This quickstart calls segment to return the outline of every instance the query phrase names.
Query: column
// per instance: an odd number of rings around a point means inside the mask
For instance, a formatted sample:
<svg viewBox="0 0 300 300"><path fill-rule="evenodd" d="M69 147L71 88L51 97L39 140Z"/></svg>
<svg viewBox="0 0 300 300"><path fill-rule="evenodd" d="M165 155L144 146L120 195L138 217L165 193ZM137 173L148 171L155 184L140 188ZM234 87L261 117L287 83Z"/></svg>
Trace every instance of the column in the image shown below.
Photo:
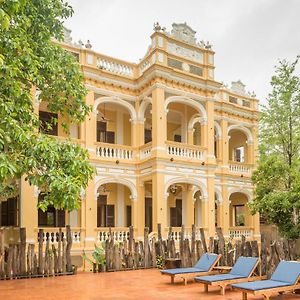
<svg viewBox="0 0 300 300"><path fill-rule="evenodd" d="M165 99L164 90L161 88L155 88L152 93L152 139L153 155L158 157L161 153L164 157L166 148L165 144L166 140L167 122L167 113L164 108L164 103Z"/></svg>
<svg viewBox="0 0 300 300"><path fill-rule="evenodd" d="M203 199L204 213L205 211L204 220L205 225L204 227L208 228L208 233L209 237L214 236L215 234L215 193L214 178L214 174L212 173L208 173L207 176L207 191L208 197L207 199Z"/></svg>
<svg viewBox="0 0 300 300"><path fill-rule="evenodd" d="M157 172L153 174L152 179L152 198L153 204L152 202L153 218L153 231L157 231L157 224L161 222L162 230L164 230L167 226L167 195L165 194L164 175L160 173Z"/></svg>
<svg viewBox="0 0 300 300"><path fill-rule="evenodd" d="M229 210L230 208L230 204L228 192L228 189L226 185L227 183L223 178L222 181L222 199L223 197L222 205L220 205L221 215L221 225L224 237L229 237L230 218L230 214Z"/></svg>
<svg viewBox="0 0 300 300"><path fill-rule="evenodd" d="M117 194L116 201L117 199L116 206L116 227L125 227L125 208L124 189L124 185L120 184L117 184Z"/></svg>
<svg viewBox="0 0 300 300"><path fill-rule="evenodd" d="M95 144L97 140L96 130L97 128L97 109L96 111L92 111L86 119L85 124L85 141L86 147L91 155L96 155L96 149ZM88 91L88 93L86 97L86 104L89 105L94 105L94 92L92 91Z"/></svg>
<svg viewBox="0 0 300 300"><path fill-rule="evenodd" d="M20 217L20 227L26 227L26 243L37 243L37 236L38 232L34 229L38 229L38 210L37 206L38 202L38 188L33 186L29 185L28 181L25 181L25 176L22 176L20 183L20 211L19 209Z"/></svg>
<svg viewBox="0 0 300 300"><path fill-rule="evenodd" d="M182 214L183 218L182 223L187 227L191 227L194 223L194 202L192 196L192 185L187 184L186 189L185 187L182 191L183 209Z"/></svg>
<svg viewBox="0 0 300 300"><path fill-rule="evenodd" d="M132 202L133 208L133 225L136 230L137 234L137 237L143 237L145 224L145 191L144 182L142 181L138 181L137 186L137 198L136 200Z"/></svg>
<svg viewBox="0 0 300 300"><path fill-rule="evenodd" d="M207 146L207 156L206 154L207 159L207 163L215 163L214 146L214 102L209 100L209 101L206 102L207 124L205 125L204 126L204 130L206 131L207 139L205 146Z"/></svg>
<svg viewBox="0 0 300 300"><path fill-rule="evenodd" d="M228 165L229 157L229 146L228 129L228 122L224 120L221 120L221 124L222 134L221 142L222 148L221 146L222 151L221 154L222 154L220 158L222 159L223 165Z"/></svg>
<svg viewBox="0 0 300 300"><path fill-rule="evenodd" d="M86 249L90 249L94 248L94 243L97 242L95 229L97 228L97 192L95 192L95 188L93 179L92 181L91 179L86 190L86 198L84 202L83 200L82 206L86 206L85 207L82 211L82 223L85 227L85 247Z"/></svg>
<svg viewBox="0 0 300 300"><path fill-rule="evenodd" d="M116 116L116 144L118 144L122 145L123 143L124 126L124 122L123 113L118 110L117 109Z"/></svg>
<svg viewBox="0 0 300 300"><path fill-rule="evenodd" d="M194 130L193 128L189 128L188 131L187 140L187 144L189 145L193 145L194 143Z"/></svg>

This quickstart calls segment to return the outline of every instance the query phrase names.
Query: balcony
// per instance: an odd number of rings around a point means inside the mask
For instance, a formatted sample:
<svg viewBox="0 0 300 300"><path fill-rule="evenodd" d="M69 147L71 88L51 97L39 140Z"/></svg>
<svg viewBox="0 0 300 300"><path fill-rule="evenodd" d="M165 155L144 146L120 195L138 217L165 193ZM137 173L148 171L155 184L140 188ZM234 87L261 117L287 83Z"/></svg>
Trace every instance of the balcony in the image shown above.
<svg viewBox="0 0 300 300"><path fill-rule="evenodd" d="M175 157L186 160L190 160L203 161L205 160L205 151L206 149L200 146L190 145L185 144L171 141L167 141L166 144L167 154L170 156Z"/></svg>
<svg viewBox="0 0 300 300"><path fill-rule="evenodd" d="M152 146L152 142L150 142L140 147L140 159L142 160L147 159L151 157Z"/></svg>
<svg viewBox="0 0 300 300"><path fill-rule="evenodd" d="M237 239L241 239L243 235L246 238L252 238L253 236L253 231L254 231L253 227L250 227L241 226L237 227L230 227L229 230L229 234L230 238Z"/></svg>
<svg viewBox="0 0 300 300"><path fill-rule="evenodd" d="M251 176L252 175L253 165L251 164L242 163L242 162L229 161L229 173L239 175L247 176Z"/></svg>
<svg viewBox="0 0 300 300"><path fill-rule="evenodd" d="M132 146L128 146L116 144L113 144L98 142L95 143L95 148L96 156L100 158L105 160L109 159L114 160L132 161L134 160L136 156L136 152L134 148Z"/></svg>
<svg viewBox="0 0 300 300"><path fill-rule="evenodd" d="M55 227L38 227L40 228L35 228L36 236L36 240L38 243L38 234L40 229L43 229L43 244L46 244L48 240L50 244L57 244L59 240L59 229L61 228ZM82 228L78 227L71 227L71 233L73 246L78 247L80 247L83 240L82 235L84 230ZM60 229L62 229L62 237L66 239L66 228L64 227Z"/></svg>
<svg viewBox="0 0 300 300"><path fill-rule="evenodd" d="M125 240L129 240L129 227L111 227L113 228L105 227L99 227L95 229L96 233L96 242L105 242L110 236L111 235L112 240L114 240L116 242L122 242Z"/></svg>

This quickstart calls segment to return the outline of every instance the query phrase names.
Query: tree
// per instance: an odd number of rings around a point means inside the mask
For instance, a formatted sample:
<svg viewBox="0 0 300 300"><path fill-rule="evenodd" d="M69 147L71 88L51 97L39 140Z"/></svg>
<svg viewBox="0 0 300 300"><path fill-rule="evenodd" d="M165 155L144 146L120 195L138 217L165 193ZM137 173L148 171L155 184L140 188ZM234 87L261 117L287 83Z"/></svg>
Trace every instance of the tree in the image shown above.
<svg viewBox="0 0 300 300"><path fill-rule="evenodd" d="M72 8L61 0L0 0L0 194L2 199L10 197L18 192L19 179L24 175L31 185L36 185L45 195L44 200L38 204L44 211L50 204L59 209L63 208L70 210L77 208L79 204L81 191L86 188L88 181L92 176L93 170L88 161L88 152L79 146L68 141L62 141L38 132L40 123L37 115L34 111L34 99L35 89L40 91L39 99L47 102L49 110L69 119L76 123L82 122L90 111L90 107L85 104L86 91L79 65L73 56L65 51L52 40L62 41L63 37L63 20L72 15ZM64 124L65 131L68 132L68 125Z"/></svg>
<svg viewBox="0 0 300 300"><path fill-rule="evenodd" d="M271 81L272 91L269 95L267 105L263 107L260 117L260 155L257 169L253 175L253 179L255 186L255 199L250 205L253 213L258 212L264 215L269 223L276 224L283 235L291 239L296 239L300 237L300 160L299 156L300 152L300 78L296 76L295 71L299 57L293 62L289 62L285 60L280 61L273 76Z"/></svg>

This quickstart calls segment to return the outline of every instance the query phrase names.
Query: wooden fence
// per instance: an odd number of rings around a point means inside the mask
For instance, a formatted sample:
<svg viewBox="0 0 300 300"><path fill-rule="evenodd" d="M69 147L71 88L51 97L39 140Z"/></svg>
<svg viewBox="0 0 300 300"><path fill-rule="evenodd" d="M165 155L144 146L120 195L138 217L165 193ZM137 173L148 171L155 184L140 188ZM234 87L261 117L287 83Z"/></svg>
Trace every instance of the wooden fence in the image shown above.
<svg viewBox="0 0 300 300"><path fill-rule="evenodd" d="M71 255L72 240L70 226L66 226L66 236L63 235L61 227L54 241L52 237L44 234L43 229L39 229L38 240L38 251L35 253L35 244L26 244L26 228L20 228L20 242L15 244L10 244L7 248L4 244L4 233L3 229L0 229L0 279L8 279L19 278L51 276L55 275L72 274Z"/></svg>
<svg viewBox="0 0 300 300"><path fill-rule="evenodd" d="M111 271L157 267L157 258L163 261L169 258L179 258L181 261L181 267L189 267L195 264L202 254L206 252L221 254L220 265L227 266L232 266L239 256L258 257L262 258L257 272L262 275L271 274L280 260L296 260L296 255L295 242L283 240L275 241L270 241L266 236L262 236L261 245L255 240L250 241L243 237L239 240L225 240L221 228L217 228L216 233L217 236L206 239L203 229L199 229L201 234L196 234L196 227L192 225L192 234L190 239L185 238L185 231L184 226L182 226L179 243L179 250L172 236L172 228L170 228L167 239L162 238L160 223L158 225L158 233L156 238L149 238L148 228L145 228L143 241L138 241L134 239L133 227L130 227L129 234L129 238L121 242L116 242L112 239L108 238L105 242L106 270ZM200 236L200 239L196 240L195 236Z"/></svg>

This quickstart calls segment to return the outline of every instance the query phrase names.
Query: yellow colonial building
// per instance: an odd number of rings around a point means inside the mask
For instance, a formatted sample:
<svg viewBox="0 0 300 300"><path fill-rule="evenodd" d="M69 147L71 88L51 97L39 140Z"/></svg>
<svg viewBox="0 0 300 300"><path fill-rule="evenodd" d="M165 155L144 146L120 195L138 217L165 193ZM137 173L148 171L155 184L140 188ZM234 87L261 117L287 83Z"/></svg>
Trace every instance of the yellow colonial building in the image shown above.
<svg viewBox="0 0 300 300"><path fill-rule="evenodd" d="M158 222L162 225L163 233L167 233L168 227L173 226L173 236L177 240L181 225L185 225L188 236L193 224L203 228L208 236L214 236L216 226L221 227L225 237L239 238L243 235L256 239L260 237L259 217L250 215L247 204L254 197L251 176L255 163L257 140L258 99L245 91L245 87L240 81L232 82L230 89L214 79L214 52L210 43L196 42L195 31L185 24L173 24L169 33L156 22L151 39L151 43L144 57L136 64L93 52L91 45L73 44L67 30L63 47L77 58L80 64L88 92L85 102L94 108L85 122L79 125L71 124L70 138L89 151L91 164L96 168L96 174L86 190L82 192L81 208L77 211L65 212L49 207L47 212L37 211L39 190L22 180L20 200L11 200L2 203L1 226L19 226L27 228L27 242L36 242L38 229L43 227L54 239L59 226L70 224L73 229L74 252L92 248L95 243L105 240L110 226L116 240L123 239L128 233L129 226L133 225L136 237L142 237L145 225L155 234ZM47 104L39 102L37 92L34 106L42 121L50 120L52 115L47 111ZM61 128L62 119L58 116L59 123L48 133L63 138L67 136ZM6 230L13 232L14 227Z"/></svg>

